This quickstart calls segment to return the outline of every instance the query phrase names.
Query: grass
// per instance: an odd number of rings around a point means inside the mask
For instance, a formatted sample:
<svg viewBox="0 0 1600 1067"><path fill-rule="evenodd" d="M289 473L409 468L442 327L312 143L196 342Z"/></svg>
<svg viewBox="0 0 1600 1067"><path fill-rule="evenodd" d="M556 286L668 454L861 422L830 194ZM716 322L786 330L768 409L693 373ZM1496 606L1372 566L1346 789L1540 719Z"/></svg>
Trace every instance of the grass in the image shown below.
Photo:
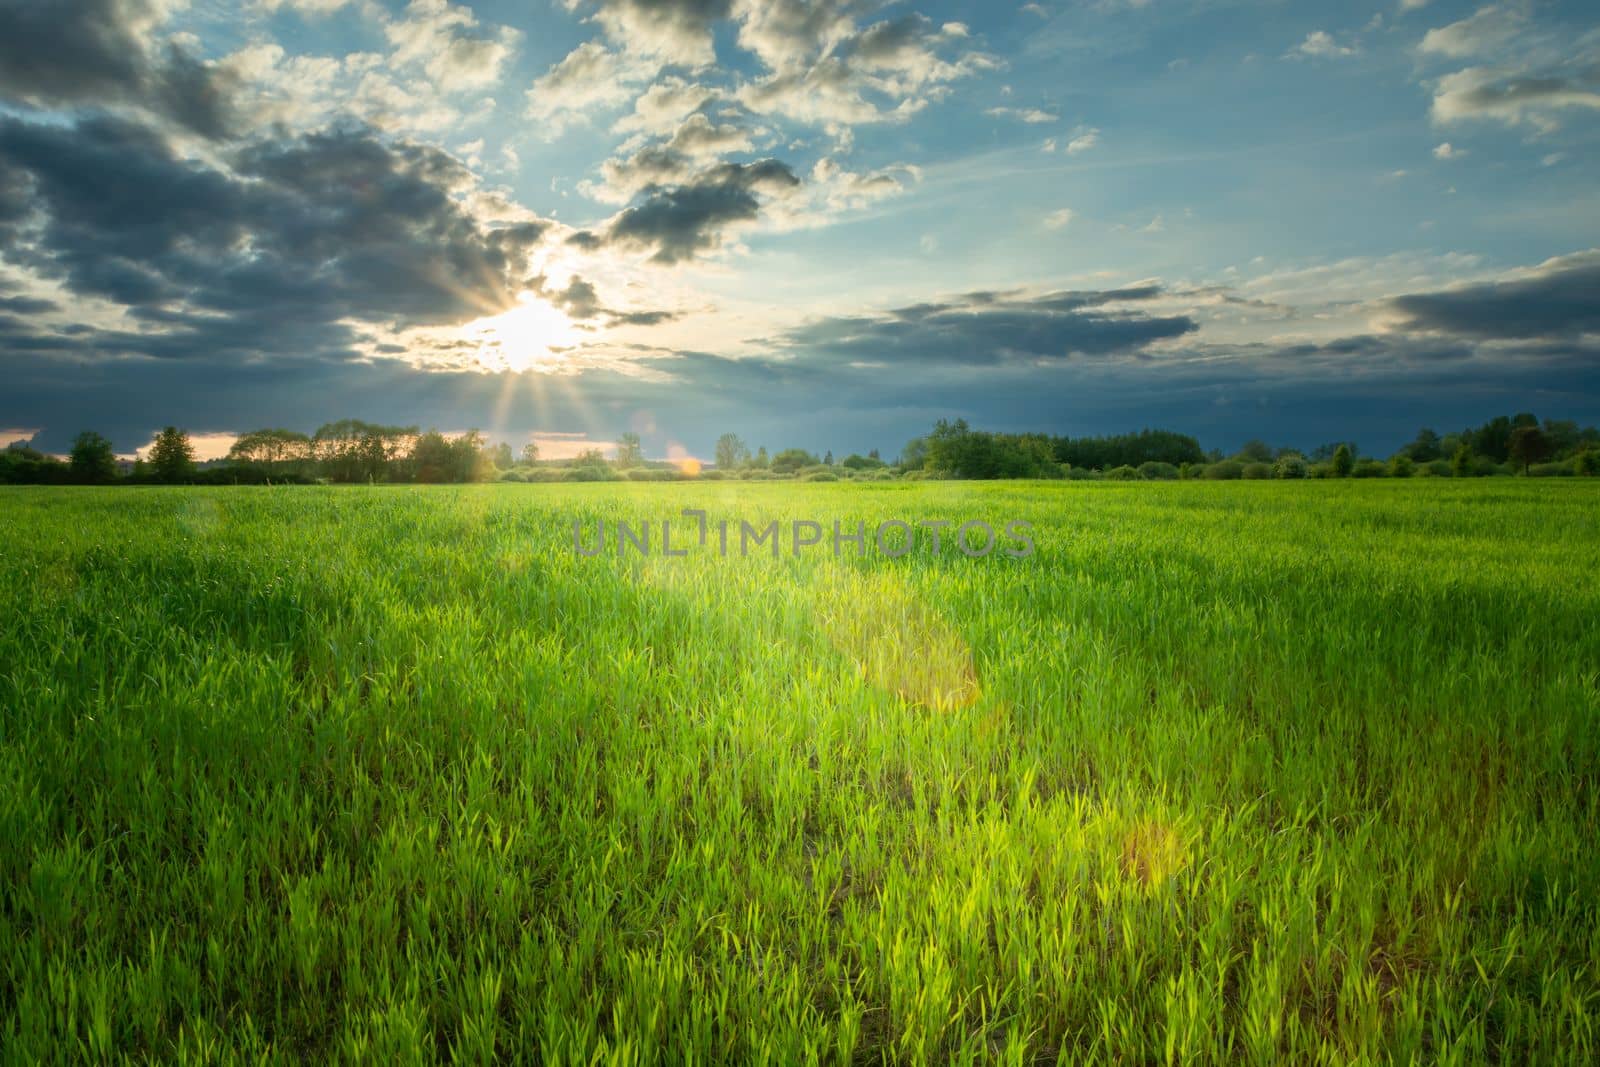
<svg viewBox="0 0 1600 1067"><path fill-rule="evenodd" d="M596 1062L1594 1062L1600 1055L1600 491L1587 483L1456 483L667 485L0 491L0 569L0 1059L21 1063L96 1059ZM670 518L687 506L734 520L1031 520L1037 555L968 559L954 549L835 559L827 545L780 558L576 556L571 523Z"/></svg>

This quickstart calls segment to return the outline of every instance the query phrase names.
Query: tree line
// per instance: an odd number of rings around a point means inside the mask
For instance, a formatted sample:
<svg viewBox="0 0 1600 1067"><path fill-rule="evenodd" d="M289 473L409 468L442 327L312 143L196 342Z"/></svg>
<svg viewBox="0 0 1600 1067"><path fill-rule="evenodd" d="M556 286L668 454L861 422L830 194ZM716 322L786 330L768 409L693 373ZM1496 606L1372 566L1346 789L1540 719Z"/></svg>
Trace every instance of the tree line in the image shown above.
<svg viewBox="0 0 1600 1067"><path fill-rule="evenodd" d="M508 442L490 443L477 429L456 435L347 419L325 424L312 435L275 427L239 435L222 462L199 464L188 432L167 426L130 468L123 470L108 439L92 430L78 434L65 461L19 443L0 452L0 483L93 484L120 482L132 484L417 483L712 479L878 480L896 478L1072 478L1125 480L1275 478L1530 475L1594 475L1600 472L1600 430L1520 412L1442 436L1429 427L1388 458L1365 456L1354 442L1329 442L1307 453L1254 439L1232 454L1204 450L1194 436L1154 428L1114 435L1077 437L975 430L964 419L940 420L928 434L910 440L892 461L875 450L841 458L792 447L770 454L764 445L752 451L737 434L725 433L716 441L712 465L646 459L637 433L621 434L610 458L594 447L567 459L543 460L535 440L514 451Z"/></svg>

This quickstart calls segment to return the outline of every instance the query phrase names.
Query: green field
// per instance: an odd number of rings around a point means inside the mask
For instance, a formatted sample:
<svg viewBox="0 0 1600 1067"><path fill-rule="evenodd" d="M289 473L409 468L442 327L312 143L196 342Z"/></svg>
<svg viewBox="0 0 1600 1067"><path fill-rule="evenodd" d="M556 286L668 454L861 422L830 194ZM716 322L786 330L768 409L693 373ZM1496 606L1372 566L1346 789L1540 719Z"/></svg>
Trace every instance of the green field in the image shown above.
<svg viewBox="0 0 1600 1067"><path fill-rule="evenodd" d="M1596 1062L1600 1037L1600 485L1557 481L741 484L0 491L0 1027L0 1053L8 1063L93 1059L622 1062ZM658 520L691 506L730 520L1029 520L1038 551L1029 559L916 550L896 560L817 546L796 556L579 557L572 520Z"/></svg>

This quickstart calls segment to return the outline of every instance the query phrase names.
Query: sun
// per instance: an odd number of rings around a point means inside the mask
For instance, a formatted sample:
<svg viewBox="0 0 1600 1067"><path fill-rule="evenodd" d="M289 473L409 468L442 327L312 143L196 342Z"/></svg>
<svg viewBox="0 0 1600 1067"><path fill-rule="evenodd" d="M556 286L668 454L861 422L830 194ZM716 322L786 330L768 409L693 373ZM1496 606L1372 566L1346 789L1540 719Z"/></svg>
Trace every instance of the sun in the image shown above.
<svg viewBox="0 0 1600 1067"><path fill-rule="evenodd" d="M522 293L514 307L498 314L476 320L465 328L468 337L478 343L478 360L486 369L518 372L551 368L564 360L564 351L578 340L578 331L573 322L559 309L531 293Z"/></svg>

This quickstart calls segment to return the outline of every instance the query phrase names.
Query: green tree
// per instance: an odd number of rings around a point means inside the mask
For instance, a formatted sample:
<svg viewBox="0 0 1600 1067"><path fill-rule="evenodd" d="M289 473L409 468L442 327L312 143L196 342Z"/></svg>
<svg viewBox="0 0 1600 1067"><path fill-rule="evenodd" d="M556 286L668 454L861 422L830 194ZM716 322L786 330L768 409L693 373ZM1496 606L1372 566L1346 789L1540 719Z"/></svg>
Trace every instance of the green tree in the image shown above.
<svg viewBox="0 0 1600 1067"><path fill-rule="evenodd" d="M310 457L312 440L304 434L280 428L274 429L269 428L247 432L236 439L228 454L228 460L273 467L286 463L300 462Z"/></svg>
<svg viewBox="0 0 1600 1067"><path fill-rule="evenodd" d="M521 464L530 467L536 465L539 459L540 451L537 442L530 440L523 447L520 458Z"/></svg>
<svg viewBox="0 0 1600 1067"><path fill-rule="evenodd" d="M828 450L822 460L823 464L832 467L834 464L832 450Z"/></svg>
<svg viewBox="0 0 1600 1067"><path fill-rule="evenodd" d="M905 444L901 452L897 465L903 470L922 470L925 464L927 455L927 443L925 437L915 437Z"/></svg>
<svg viewBox="0 0 1600 1067"><path fill-rule="evenodd" d="M1350 477L1354 467L1354 456L1348 444L1340 444L1335 451L1332 458L1332 467L1335 477L1344 478Z"/></svg>
<svg viewBox="0 0 1600 1067"><path fill-rule="evenodd" d="M1600 452L1592 449L1586 449L1577 453L1573 460L1574 472L1581 476L1593 476L1600 475Z"/></svg>
<svg viewBox="0 0 1600 1067"><path fill-rule="evenodd" d="M758 469L767 469L771 465L766 447L763 445L758 448L758 452L752 462L752 466Z"/></svg>
<svg viewBox="0 0 1600 1067"><path fill-rule="evenodd" d="M1430 428L1422 428L1416 437L1403 451L1409 458L1418 463L1424 463L1439 459L1443 455L1441 440L1438 434Z"/></svg>
<svg viewBox="0 0 1600 1067"><path fill-rule="evenodd" d="M1415 473L1415 464L1410 455L1403 450L1394 455L1389 462L1389 472L1392 477L1409 478Z"/></svg>
<svg viewBox="0 0 1600 1067"><path fill-rule="evenodd" d="M1269 463L1274 460L1273 449L1263 441L1256 439L1245 443L1233 458L1246 463L1250 462Z"/></svg>
<svg viewBox="0 0 1600 1067"><path fill-rule="evenodd" d="M117 473L115 455L110 441L96 432L84 431L75 437L70 455L70 468L73 479L86 484L106 482L113 480Z"/></svg>
<svg viewBox="0 0 1600 1067"><path fill-rule="evenodd" d="M1307 464L1303 456L1295 452L1288 452L1279 457L1274 468L1275 476L1280 479L1304 479L1307 475Z"/></svg>
<svg viewBox="0 0 1600 1067"><path fill-rule="evenodd" d="M771 470L775 473L792 473L803 467L816 465L818 461L814 455L802 449L792 448L778 452L771 460Z"/></svg>
<svg viewBox="0 0 1600 1067"><path fill-rule="evenodd" d="M748 461L749 451L742 439L735 433L723 433L717 441L715 448L715 466L719 471L733 471Z"/></svg>
<svg viewBox="0 0 1600 1067"><path fill-rule="evenodd" d="M1552 450L1550 442L1538 425L1525 423L1515 427L1511 433L1508 444L1508 458L1521 464L1525 475L1528 471L1530 466L1534 463L1542 462L1550 456Z"/></svg>
<svg viewBox="0 0 1600 1067"><path fill-rule="evenodd" d="M500 442L492 449L492 457L494 465L501 470L509 470L514 464L511 447L508 443Z"/></svg>
<svg viewBox="0 0 1600 1067"><path fill-rule="evenodd" d="M1451 469L1453 477L1465 477L1472 474L1473 454L1469 446L1463 443L1455 450L1451 462Z"/></svg>
<svg viewBox="0 0 1600 1067"><path fill-rule="evenodd" d="M156 477L165 482L174 483L181 481L192 473L194 466L194 450L187 432L168 425L157 436L150 452L150 465Z"/></svg>
<svg viewBox="0 0 1600 1067"><path fill-rule="evenodd" d="M618 439L616 449L616 465L618 469L630 469L644 466L644 460L640 438L637 433L625 432Z"/></svg>

